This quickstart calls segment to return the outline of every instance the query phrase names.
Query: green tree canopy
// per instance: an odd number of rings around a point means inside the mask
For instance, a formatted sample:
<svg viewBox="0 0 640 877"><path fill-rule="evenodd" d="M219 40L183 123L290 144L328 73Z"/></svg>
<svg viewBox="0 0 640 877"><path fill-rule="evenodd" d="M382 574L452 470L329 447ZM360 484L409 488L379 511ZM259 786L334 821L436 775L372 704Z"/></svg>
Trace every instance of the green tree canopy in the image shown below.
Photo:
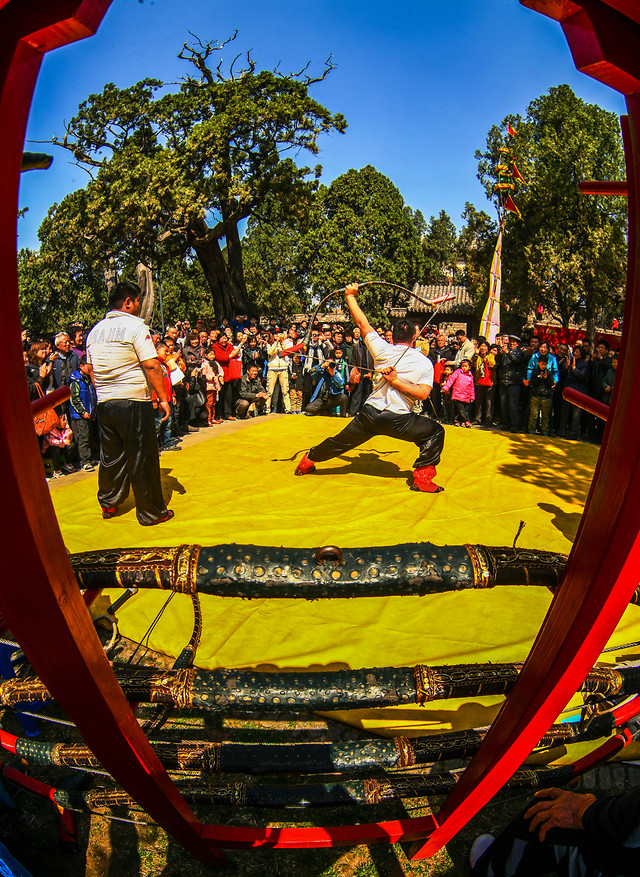
<svg viewBox="0 0 640 877"><path fill-rule="evenodd" d="M217 318L230 317L239 312L256 312L246 290L238 225L269 197L279 202L283 211L296 212L310 201L321 168L298 167L289 155L301 152L318 153L317 139L323 133L346 130L346 122L340 114L333 115L309 96L309 87L323 79L333 67L329 61L319 77L259 70L249 54L240 70L235 59L223 73L223 63L211 64L224 44L197 41L192 45L185 43L179 56L193 68L174 92L157 80L147 79L122 90L108 83L101 94L90 95L69 124L62 140L53 141L71 151L79 164L90 172L92 179L83 191L74 193L52 207L40 233L43 248L51 259L63 259L65 249L79 239L89 262L128 270L139 261L154 268L189 250L196 254L210 289Z"/></svg>
<svg viewBox="0 0 640 877"><path fill-rule="evenodd" d="M455 276L456 264L458 257L458 236L456 226L445 211L441 210L438 217L431 216L422 239L422 243L424 259L424 282L439 284L448 282L449 278Z"/></svg>
<svg viewBox="0 0 640 877"><path fill-rule="evenodd" d="M305 236L308 232L312 221L318 218L319 212L315 199L303 209L296 212L284 211L281 204L272 198L267 198L248 220L246 236L242 240L245 277L249 294L262 314L289 314L306 312L310 304L311 292L309 285L309 249L305 244Z"/></svg>
<svg viewBox="0 0 640 877"><path fill-rule="evenodd" d="M527 183L513 196L523 216L521 221L509 214L503 250L503 298L524 318L539 303L566 326L571 318L586 321L591 336L598 320L609 320L611 308L619 309L618 291L624 282L626 255L626 205L621 198L583 196L577 188L580 180L619 180L625 177L622 145L618 120L615 115L578 98L568 85L559 85L529 104L525 118L510 116L489 131L486 152L477 152L479 176L491 197L499 146L505 146L507 125L511 124L518 132L519 169Z"/></svg>
<svg viewBox="0 0 640 877"><path fill-rule="evenodd" d="M314 294L325 295L333 289L342 288L348 281L387 280L410 288L422 278L422 250L413 212L406 206L398 188L384 175L369 165L359 170L352 169L335 179L328 187L321 186L317 195L317 213L302 245L308 270L308 283ZM377 320L385 315L379 292L363 293L363 303Z"/></svg>

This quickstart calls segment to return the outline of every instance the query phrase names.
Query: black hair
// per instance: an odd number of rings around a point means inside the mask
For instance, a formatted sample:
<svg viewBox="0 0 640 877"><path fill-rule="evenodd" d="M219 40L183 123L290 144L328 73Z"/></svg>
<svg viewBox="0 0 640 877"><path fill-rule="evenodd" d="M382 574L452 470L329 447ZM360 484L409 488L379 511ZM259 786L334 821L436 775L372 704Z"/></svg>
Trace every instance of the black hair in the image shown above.
<svg viewBox="0 0 640 877"><path fill-rule="evenodd" d="M403 319L395 323L392 328L393 343L399 343L409 344L413 341L415 334L415 326L409 320Z"/></svg>
<svg viewBox="0 0 640 877"><path fill-rule="evenodd" d="M120 281L110 290L108 304L110 310L116 310L121 309L127 299L129 298L134 301L141 296L141 291L138 285L130 281Z"/></svg>
<svg viewBox="0 0 640 877"><path fill-rule="evenodd" d="M607 350L610 350L610 345L608 341L604 339L602 339L598 341L596 346L602 345L606 347Z"/></svg>

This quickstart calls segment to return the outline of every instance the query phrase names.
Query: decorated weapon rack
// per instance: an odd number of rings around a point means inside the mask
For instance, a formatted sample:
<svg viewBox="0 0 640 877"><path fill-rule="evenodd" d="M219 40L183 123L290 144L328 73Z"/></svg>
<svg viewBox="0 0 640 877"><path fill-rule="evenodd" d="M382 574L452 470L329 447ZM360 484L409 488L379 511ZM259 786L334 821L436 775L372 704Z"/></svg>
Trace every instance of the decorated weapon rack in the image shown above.
<svg viewBox="0 0 640 877"><path fill-rule="evenodd" d="M348 670L263 672L231 669L205 670L193 668L202 632L201 596L240 598L330 599L410 594L424 597L445 592L519 585L545 587L554 592L561 580L567 555L540 550L473 545L437 546L430 543L411 543L382 548L342 549L334 545L312 550L241 545L149 547L84 552L70 556L71 566L87 603L103 589L123 589L109 609L111 616L141 589L157 589L188 595L193 602L194 624L190 640L170 669L114 662L115 675L123 695L138 706L138 719L151 741L152 749L188 804L280 809L344 805L366 806L446 794L454 788L462 773L462 763L476 753L488 729L386 739L362 737L338 742L241 743L230 740L162 740L159 733L172 711L279 718L319 710L347 710L509 694L522 670L522 663L353 668ZM635 720L640 710L640 666L629 665L593 668L579 687L585 702L577 720L552 725L536 744L539 753L587 741L601 741L586 758L558 767L517 770L505 785L512 790L563 785L631 743L640 732ZM103 812L113 807L137 807L131 794L104 779L104 767L88 746L76 743L48 742L16 736L0 728L0 747L28 766L26 772L9 763L2 766L4 781L51 800L61 814L61 838L72 847L75 839L74 811ZM52 701L52 694L29 666L21 666L16 677L0 682L0 706L18 710L41 709ZM30 775L37 764L78 772L79 781L51 786ZM106 648L108 654L118 640L112 636Z"/></svg>
<svg viewBox="0 0 640 877"><path fill-rule="evenodd" d="M518 770L527 755L543 739L572 696L583 684L590 695L597 691L613 705L603 712L610 735L594 755L573 765L575 773L635 736L636 699L615 701L636 688L635 668L592 669L636 589L640 555L640 424L634 356L627 356L628 339L640 334L640 281L638 260L640 173L640 11L633 0L520 0L561 23L578 69L624 94L629 114L622 119L628 180L612 182L598 194L627 194L629 214L627 286L620 365L599 459L579 530L546 618L522 667L448 668L372 668L373 682L325 676L319 685L301 677L301 684L319 693L355 691L370 703L380 696L421 700L459 684L477 692L489 684L500 687L508 695L495 723L476 740L463 742L460 751L472 756L466 769L441 781L453 786L437 815L318 828L249 828L200 823L188 800L200 800L201 791L176 785L167 771L184 756L150 743L127 701L127 684L133 697L186 704L228 684L217 675L198 678L188 665L198 643L190 643L165 682L148 675L119 683L95 635L62 539L43 475L29 407L20 340L15 243L18 188L26 121L43 54L96 32L111 0L6 0L0 6L0 117L4 134L0 142L0 254L2 308L6 323L5 375L0 387L0 466L6 507L0 610L36 675L28 684L48 691L79 729L88 749L77 754L85 770L93 758L123 789L116 796L128 795L192 854L208 864L223 864L225 847L313 847L412 840L412 859L434 855L510 779L520 782ZM387 769L384 777L347 780L365 785L331 787L320 794L363 802L397 792L403 797L429 779L414 768L439 753L427 749L435 743L397 740L397 761L385 741L349 757ZM201 752L201 764L221 764L239 756L223 744ZM36 756L36 743L5 737L3 745L16 754ZM55 800L56 790L28 777L31 790ZM247 697L265 690L255 673L247 682ZM259 794L246 786L228 803ZM345 754L324 752L332 767L346 758ZM272 679L288 697L292 679ZM312 792L298 789L293 803L306 803ZM58 749L51 757L66 763L75 755ZM576 733L596 733L586 716ZM9 685L2 690L7 702L19 695ZM249 773L252 761L248 751L239 763ZM146 725L160 724L162 713L154 713ZM70 795L63 807L83 804ZM8 779L17 769L7 765L2 774ZM414 771L398 781L396 771Z"/></svg>

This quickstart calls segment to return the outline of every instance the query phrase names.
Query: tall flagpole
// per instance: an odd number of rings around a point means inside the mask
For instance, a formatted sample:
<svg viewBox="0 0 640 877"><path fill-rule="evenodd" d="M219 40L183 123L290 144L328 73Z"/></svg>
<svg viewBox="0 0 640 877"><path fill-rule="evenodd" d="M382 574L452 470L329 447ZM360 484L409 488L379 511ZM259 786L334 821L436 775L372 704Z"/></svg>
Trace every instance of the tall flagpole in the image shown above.
<svg viewBox="0 0 640 877"><path fill-rule="evenodd" d="M498 237L491 265L488 298L482 316L480 324L480 335L486 338L489 343L493 343L500 332L500 311L502 243L504 227L504 213L501 218Z"/></svg>
<svg viewBox="0 0 640 877"><path fill-rule="evenodd" d="M483 312L480 324L480 335L486 338L489 343L493 343L501 329L500 313L502 252L502 247L505 225L505 219L507 211L515 213L521 219L520 213L510 194L515 190L515 179L524 183L524 179L516 167L515 159L510 148L505 146L499 148L500 158L496 169L498 178L494 188L497 198L497 208L499 223L499 231L490 271L488 299ZM509 124L508 129L509 138L517 136L517 132ZM511 159L511 167L504 163Z"/></svg>

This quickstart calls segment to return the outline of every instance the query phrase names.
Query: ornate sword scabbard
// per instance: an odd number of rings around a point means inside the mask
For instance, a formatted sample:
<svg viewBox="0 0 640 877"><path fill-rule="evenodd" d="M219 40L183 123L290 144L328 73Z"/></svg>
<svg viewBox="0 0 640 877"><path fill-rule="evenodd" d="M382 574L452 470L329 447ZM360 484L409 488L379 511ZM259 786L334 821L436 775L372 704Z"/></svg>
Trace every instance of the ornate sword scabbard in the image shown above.
<svg viewBox="0 0 640 877"><path fill-rule="evenodd" d="M86 588L134 587L167 589L182 593L195 593L244 598L287 598L310 599L404 595L424 595L503 585L535 585L556 588L567 559L566 555L553 552L467 545L437 546L427 542L402 544L383 548L354 548L332 551L230 544L207 547L186 544L170 548L137 548L84 552L70 557L79 585Z"/></svg>
<svg viewBox="0 0 640 877"><path fill-rule="evenodd" d="M420 705L450 698L504 695L514 686L522 667L520 663L418 666L411 668L372 668L318 672L306 671L263 672L231 669L203 670L195 669L163 670L147 667L117 669L116 676L127 698L135 702L172 704L180 708L193 708L208 711L244 712L259 709L265 712L359 709L416 703ZM579 690L587 694L598 694L607 697L637 693L640 688L640 667L595 667L587 676ZM38 678L13 679L0 682L0 705L15 706L21 703L50 699L50 694Z"/></svg>

